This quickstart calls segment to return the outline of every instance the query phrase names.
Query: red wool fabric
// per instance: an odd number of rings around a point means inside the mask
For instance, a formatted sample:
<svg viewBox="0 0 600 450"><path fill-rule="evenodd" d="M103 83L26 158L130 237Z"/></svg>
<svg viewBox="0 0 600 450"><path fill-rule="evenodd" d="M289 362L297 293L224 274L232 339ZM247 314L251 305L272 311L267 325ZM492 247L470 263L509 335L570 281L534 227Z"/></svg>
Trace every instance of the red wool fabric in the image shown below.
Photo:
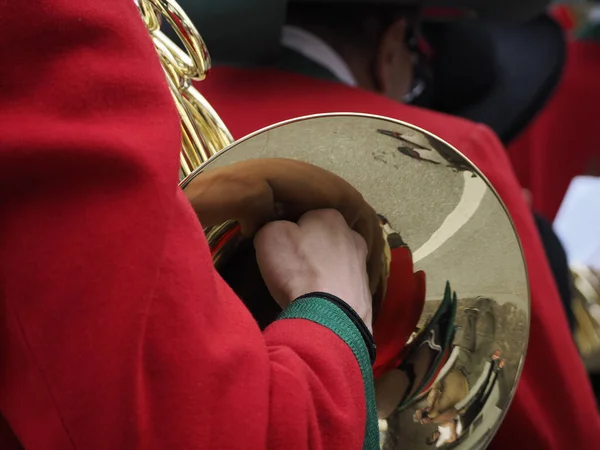
<svg viewBox="0 0 600 450"><path fill-rule="evenodd" d="M552 6L548 9L553 18L558 21L558 22L565 31L571 31L574 29L576 21L571 7L564 5L558 5Z"/></svg>
<svg viewBox="0 0 600 450"><path fill-rule="evenodd" d="M0 449L18 449L18 440L27 450L184 449L218 448L361 449L365 426L365 400L360 368L350 348L327 328L302 319L278 321L262 334L247 309L215 273L201 226L177 184L180 141L178 118L157 57L133 0L91 2L63 0L0 1L0 236L3 244L0 254Z"/></svg>
<svg viewBox="0 0 600 450"><path fill-rule="evenodd" d="M236 138L271 124L303 115L332 112L360 112L381 115L407 121L434 133L458 148L481 169L494 186L509 210L523 244L531 285L532 309L530 341L523 374L514 400L504 422L490 448L495 449L515 448L549 450L563 450L567 448L588 448L600 432L600 422L591 387L567 325L553 278L530 211L527 206L507 155L498 139L487 127L460 119L401 104L371 93L337 84L270 69L215 68L198 87L219 113Z"/></svg>
<svg viewBox="0 0 600 450"><path fill-rule="evenodd" d="M568 44L567 62L561 82L551 100L539 116L523 134L509 146L509 153L517 175L522 185L531 191L534 208L550 220L554 219L573 177L586 174L600 176L600 146L597 137L600 126L600 43L575 41Z"/></svg>

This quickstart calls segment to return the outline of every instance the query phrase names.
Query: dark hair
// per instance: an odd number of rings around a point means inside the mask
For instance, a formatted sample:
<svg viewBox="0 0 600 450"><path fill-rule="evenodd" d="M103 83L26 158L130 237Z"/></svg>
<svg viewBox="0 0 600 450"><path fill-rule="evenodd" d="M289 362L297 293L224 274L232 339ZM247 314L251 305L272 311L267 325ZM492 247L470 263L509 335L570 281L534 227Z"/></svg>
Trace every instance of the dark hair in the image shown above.
<svg viewBox="0 0 600 450"><path fill-rule="evenodd" d="M289 2L287 12L287 23L305 28L309 31L320 31L327 30L329 34L333 34L345 43L371 50L377 46L386 30L397 20L404 17L415 17L419 8L410 6L390 4L389 2L367 2L363 3L351 2L303 2L299 3Z"/></svg>

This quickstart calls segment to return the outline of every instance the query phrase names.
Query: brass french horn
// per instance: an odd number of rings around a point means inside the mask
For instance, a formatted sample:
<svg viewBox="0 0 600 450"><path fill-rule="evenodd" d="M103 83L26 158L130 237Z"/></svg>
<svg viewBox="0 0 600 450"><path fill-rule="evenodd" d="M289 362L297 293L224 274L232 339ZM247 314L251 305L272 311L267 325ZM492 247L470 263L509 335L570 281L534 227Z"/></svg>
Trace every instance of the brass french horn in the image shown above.
<svg viewBox="0 0 600 450"><path fill-rule="evenodd" d="M254 158L288 158L305 161L339 175L355 187L380 215L382 230L387 239L386 256L393 261L393 251L400 248L410 251L415 269L426 273L426 296L421 315L396 365L375 378L381 447L387 449L411 449L444 448L471 449L485 448L492 439L510 404L523 366L529 331L529 288L521 246L508 213L495 191L479 170L458 151L437 137L410 124L384 117L353 113L325 114L298 118L260 130L236 142L213 109L191 83L204 78L210 65L209 54L199 34L187 16L173 0L135 0L158 54L181 119L182 138L180 187L185 190L192 179L207 170ZM228 282L244 271L246 262L238 260L241 241L231 238L226 245L217 246L223 236L235 229L235 222L229 221L205 230L217 268ZM163 18L171 25L185 47L185 52L160 32Z"/></svg>

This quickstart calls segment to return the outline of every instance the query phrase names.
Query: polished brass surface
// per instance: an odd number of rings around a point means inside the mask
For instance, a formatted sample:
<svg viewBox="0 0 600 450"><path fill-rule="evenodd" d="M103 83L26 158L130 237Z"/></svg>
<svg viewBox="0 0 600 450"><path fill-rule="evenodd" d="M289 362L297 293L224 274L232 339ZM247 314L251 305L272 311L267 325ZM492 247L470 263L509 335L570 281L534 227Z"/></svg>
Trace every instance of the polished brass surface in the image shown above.
<svg viewBox="0 0 600 450"><path fill-rule="evenodd" d="M181 180L189 175L210 157L223 148L233 142L232 136L211 106L193 86L191 81L204 79L210 67L210 57L202 39L184 11L173 0L135 0L143 20L151 35L153 43L161 61L176 106L181 118L182 148L180 159L181 167ZM174 30L186 49L187 53L170 40L160 29L163 17Z"/></svg>
<svg viewBox="0 0 600 450"><path fill-rule="evenodd" d="M458 296L455 324L456 333L447 348L448 360L437 362L439 373L433 387L441 387L447 396L454 395L443 405L446 411L459 404L458 413L442 424L421 424L412 417L427 405L429 389L381 422L383 448L429 448L426 442L439 428L442 438L450 432L455 418L460 420L458 441L440 448L480 448L489 441L508 407L521 371L528 336L529 316L528 284L521 249L511 221L498 197L477 169L446 143L411 125L382 117L354 114L334 114L300 118L262 130L233 144L208 161L198 172L252 158L283 157L306 161L340 175L358 189L378 212L385 217L413 252L416 270L424 270L427 275L427 293L425 311L417 327L422 331L439 308L447 280ZM378 396L394 398L396 393L384 391L402 389L402 380L378 386ZM214 243L221 234L218 230L209 230L208 239ZM403 153L399 147L412 150ZM463 386L457 392L456 384Z"/></svg>
<svg viewBox="0 0 600 450"><path fill-rule="evenodd" d="M383 117L349 113L329 114L298 118L266 128L223 148L232 139L210 106L203 99L197 103L186 101L192 76L202 76L209 64L207 52L185 57L157 30L161 15L173 15L185 23L180 39L201 42L194 28L171 0L139 0L138 5L158 51L182 118L183 142L182 156L183 189L204 171L248 159L282 157L309 162L339 175L357 188L382 217L382 224L390 246L407 246L413 254L415 270L425 270L427 291L424 312L406 346L411 349L400 366L376 380L376 387L382 449L400 449L455 448L472 450L486 447L500 424L514 394L523 364L529 329L529 289L521 247L508 213L492 187L477 169L453 147L429 133L410 124ZM225 235L236 237L236 224L231 221L206 230L215 263L222 270L233 267L247 280L238 250L245 244L237 239L223 239ZM409 363L415 375L414 392L406 381ZM187 45L188 52L198 51L198 45ZM194 132L205 147L196 146Z"/></svg>

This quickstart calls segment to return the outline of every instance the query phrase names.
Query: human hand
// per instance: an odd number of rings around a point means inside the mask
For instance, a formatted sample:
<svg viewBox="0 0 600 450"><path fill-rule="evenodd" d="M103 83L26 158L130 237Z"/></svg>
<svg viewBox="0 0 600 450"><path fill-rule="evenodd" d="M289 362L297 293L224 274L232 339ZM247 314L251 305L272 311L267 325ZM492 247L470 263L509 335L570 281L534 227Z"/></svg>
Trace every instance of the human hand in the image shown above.
<svg viewBox="0 0 600 450"><path fill-rule="evenodd" d="M423 410L421 409L417 409L413 415L413 421L416 422L421 422L423 414Z"/></svg>
<svg viewBox="0 0 600 450"><path fill-rule="evenodd" d="M430 422L431 422L431 418L428 416L429 410L428 406L424 408L420 409L419 409L415 412L413 416L413 420L422 424L426 424Z"/></svg>
<svg viewBox="0 0 600 450"><path fill-rule="evenodd" d="M377 214L356 189L342 178L320 167L300 161L281 158L256 158L206 170L196 177L185 187L184 191L204 227L218 225L227 220L237 221L241 228L241 234L245 237L250 237L265 224L275 220L297 221L307 210L334 209L341 213L349 227L360 234L366 241L369 252L367 266L370 279L370 289L376 302L381 302L382 284L386 278L383 255L385 243Z"/></svg>
<svg viewBox="0 0 600 450"><path fill-rule="evenodd" d="M296 223L285 221L275 221L269 223L259 230L254 239L257 259L263 279L271 294L283 309L299 296L313 292L324 292L337 296L349 305L361 318L370 331L372 331L372 299L369 288L369 281L366 269L367 247L365 241L360 235L349 228L344 218L338 211L330 209L308 211Z"/></svg>

